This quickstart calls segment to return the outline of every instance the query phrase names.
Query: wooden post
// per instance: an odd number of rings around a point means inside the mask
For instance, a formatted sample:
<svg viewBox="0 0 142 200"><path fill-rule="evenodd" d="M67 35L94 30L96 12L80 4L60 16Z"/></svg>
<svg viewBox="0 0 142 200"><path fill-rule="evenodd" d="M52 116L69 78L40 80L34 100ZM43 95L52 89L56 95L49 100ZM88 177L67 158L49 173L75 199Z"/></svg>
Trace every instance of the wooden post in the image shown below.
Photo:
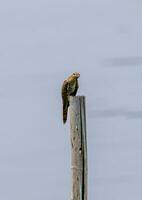
<svg viewBox="0 0 142 200"><path fill-rule="evenodd" d="M70 115L71 135L71 162L72 168L71 166L72 172L72 183L71 196L71 200L87 200L87 148L86 129L86 120L85 101L85 97L83 96L76 96L74 97L70 97L70 105L69 110L70 108Z"/></svg>

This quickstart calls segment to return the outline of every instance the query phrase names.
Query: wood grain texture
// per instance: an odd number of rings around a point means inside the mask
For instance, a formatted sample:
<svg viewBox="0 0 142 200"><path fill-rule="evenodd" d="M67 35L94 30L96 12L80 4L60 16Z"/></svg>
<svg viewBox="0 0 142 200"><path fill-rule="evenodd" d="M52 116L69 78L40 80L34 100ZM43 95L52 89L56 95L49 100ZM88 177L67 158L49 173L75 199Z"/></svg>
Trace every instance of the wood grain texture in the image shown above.
<svg viewBox="0 0 142 200"><path fill-rule="evenodd" d="M77 96L73 97L70 97L70 117L71 137L71 162L72 168L71 166L72 172L72 179L71 200L87 200L87 170L88 172L87 165L87 148L86 129L86 122L85 103L85 97L83 96Z"/></svg>

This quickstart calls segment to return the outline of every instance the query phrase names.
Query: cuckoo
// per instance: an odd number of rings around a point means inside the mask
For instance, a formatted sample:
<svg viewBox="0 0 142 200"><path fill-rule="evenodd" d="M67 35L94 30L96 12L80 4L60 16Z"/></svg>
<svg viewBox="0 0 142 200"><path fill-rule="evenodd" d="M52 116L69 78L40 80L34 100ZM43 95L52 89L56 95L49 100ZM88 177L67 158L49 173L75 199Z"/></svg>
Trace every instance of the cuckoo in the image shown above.
<svg viewBox="0 0 142 200"><path fill-rule="evenodd" d="M63 123L66 123L67 119L67 116L69 104L69 97L71 96L75 96L79 87L78 80L78 79L80 76L81 75L77 72L74 73L65 80L64 81L62 87L62 94L63 110Z"/></svg>

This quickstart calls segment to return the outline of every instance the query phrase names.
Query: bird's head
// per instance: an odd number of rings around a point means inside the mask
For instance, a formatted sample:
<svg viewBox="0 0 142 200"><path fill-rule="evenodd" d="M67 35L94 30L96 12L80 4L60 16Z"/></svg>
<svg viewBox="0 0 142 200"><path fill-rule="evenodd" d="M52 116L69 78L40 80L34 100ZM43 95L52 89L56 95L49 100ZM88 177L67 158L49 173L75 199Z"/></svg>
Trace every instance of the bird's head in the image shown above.
<svg viewBox="0 0 142 200"><path fill-rule="evenodd" d="M72 75L73 77L78 79L80 76L81 75L77 72L74 72Z"/></svg>

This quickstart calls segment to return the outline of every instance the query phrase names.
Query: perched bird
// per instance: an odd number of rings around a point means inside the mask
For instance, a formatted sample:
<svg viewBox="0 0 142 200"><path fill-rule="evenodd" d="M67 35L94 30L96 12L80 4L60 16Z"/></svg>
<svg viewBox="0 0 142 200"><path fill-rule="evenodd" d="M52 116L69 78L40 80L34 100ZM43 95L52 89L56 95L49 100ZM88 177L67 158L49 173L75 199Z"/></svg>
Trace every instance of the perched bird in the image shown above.
<svg viewBox="0 0 142 200"><path fill-rule="evenodd" d="M80 74L76 72L75 72L64 81L62 87L62 94L63 110L63 122L64 124L67 120L67 116L69 104L69 96L75 96L79 87L78 80L78 79L80 76Z"/></svg>

